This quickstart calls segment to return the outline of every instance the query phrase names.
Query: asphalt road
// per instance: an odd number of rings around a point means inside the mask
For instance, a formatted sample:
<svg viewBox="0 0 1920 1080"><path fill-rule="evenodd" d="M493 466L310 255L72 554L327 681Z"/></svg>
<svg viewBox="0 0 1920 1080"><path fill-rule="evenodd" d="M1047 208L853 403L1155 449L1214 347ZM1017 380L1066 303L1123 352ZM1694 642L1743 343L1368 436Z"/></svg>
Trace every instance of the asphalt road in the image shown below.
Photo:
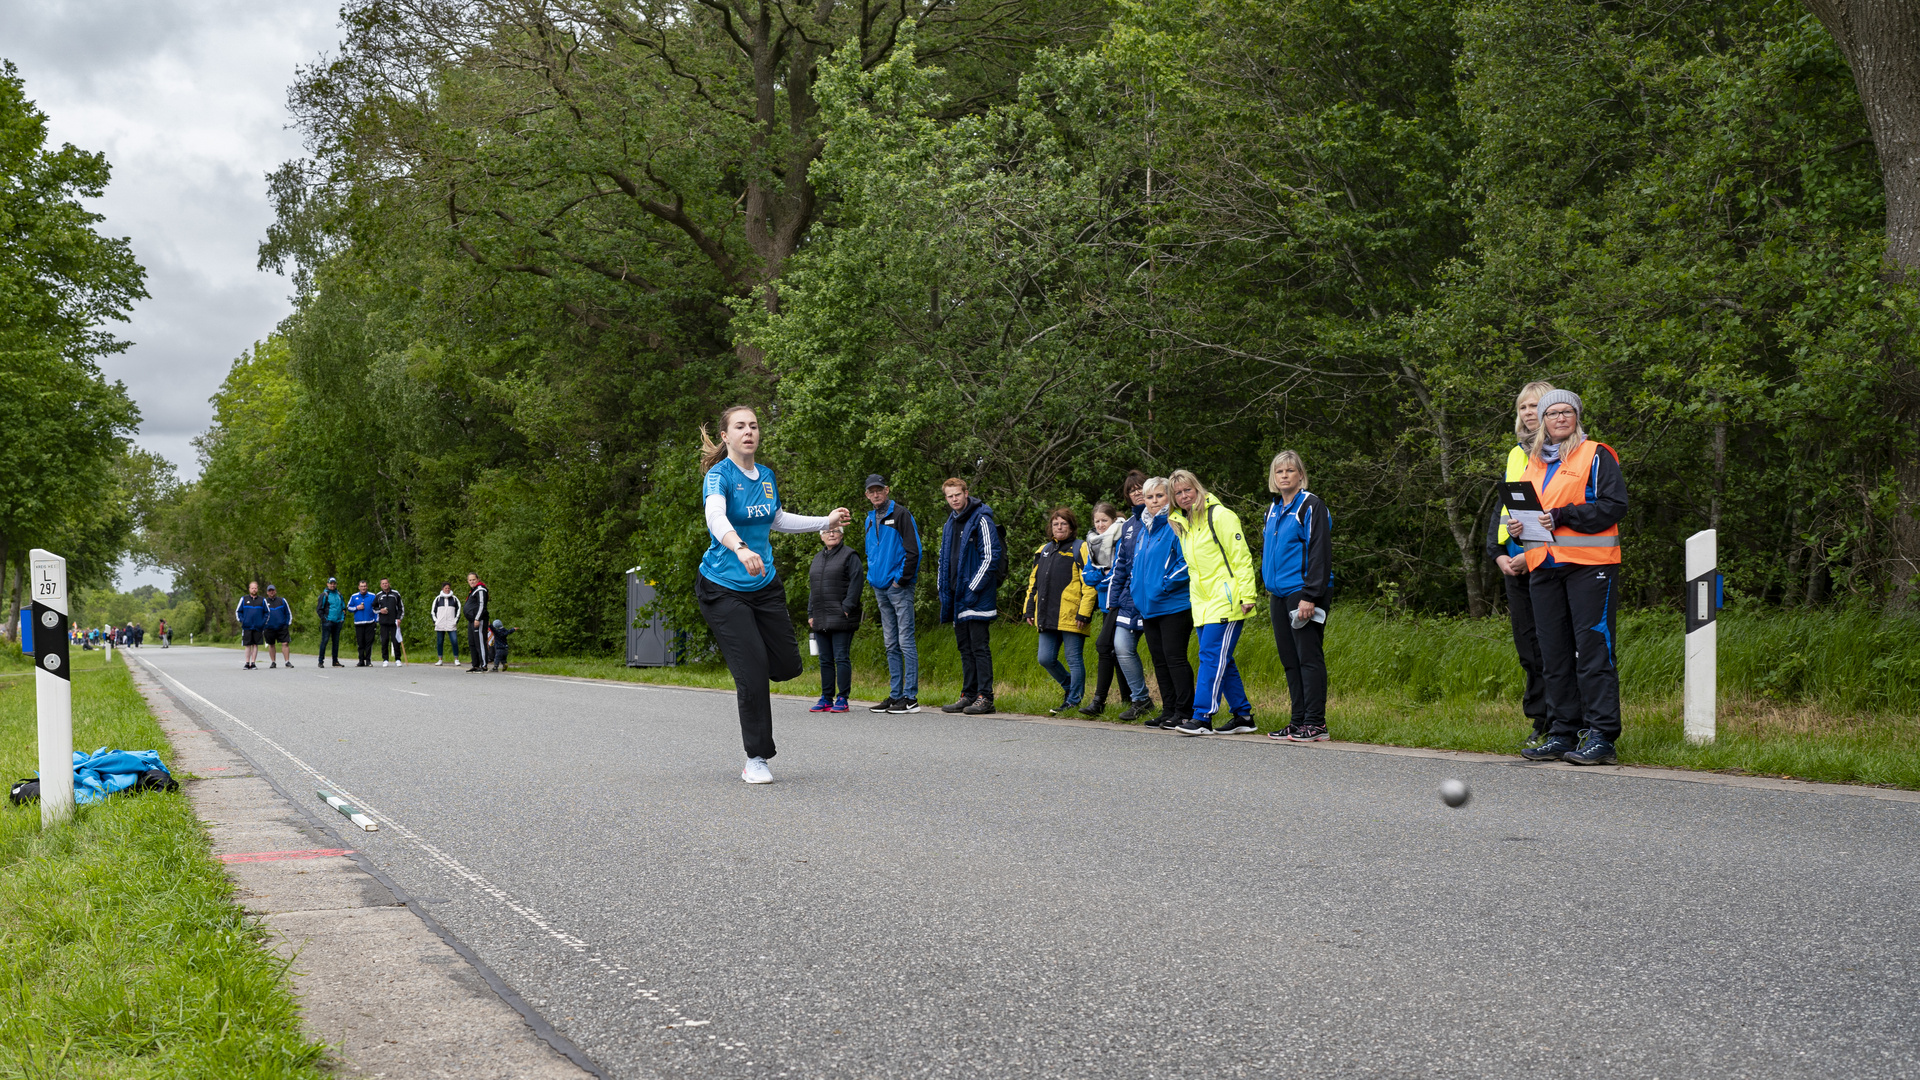
<svg viewBox="0 0 1920 1080"><path fill-rule="evenodd" d="M1920 1077L1920 805L1827 794L1730 788L1509 764L1481 764L938 714L809 716L803 703L776 700L776 784L744 786L732 695L436 668L243 670L233 650L146 648L136 655L231 715L199 710L298 797L317 786L295 758L378 812L381 832L342 832L615 1077L1802 1077ZM1450 774L1473 788L1467 808L1446 809L1436 788Z"/></svg>

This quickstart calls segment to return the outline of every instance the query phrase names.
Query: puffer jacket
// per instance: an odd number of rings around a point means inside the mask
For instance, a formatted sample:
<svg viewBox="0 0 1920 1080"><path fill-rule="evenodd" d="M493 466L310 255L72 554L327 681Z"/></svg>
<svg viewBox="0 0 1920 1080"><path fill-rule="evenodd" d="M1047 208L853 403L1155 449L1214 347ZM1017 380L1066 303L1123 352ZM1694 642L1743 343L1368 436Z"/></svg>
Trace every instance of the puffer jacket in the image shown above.
<svg viewBox="0 0 1920 1080"><path fill-rule="evenodd" d="M856 631L861 623L864 580L864 565L860 555L843 542L832 547L824 547L816 552L809 570L809 595L808 614L814 631Z"/></svg>
<svg viewBox="0 0 1920 1080"><path fill-rule="evenodd" d="M1091 619L1097 602L1096 590L1083 581L1082 572L1089 559L1088 546L1084 540L1071 540L1063 543L1050 541L1036 549L1034 567L1030 574L1022 617L1032 620L1039 630L1055 630L1085 635L1089 626L1077 619Z"/></svg>
<svg viewBox="0 0 1920 1080"><path fill-rule="evenodd" d="M1193 605L1188 585L1189 571L1184 554L1166 513L1155 516L1143 516L1141 528L1136 537L1129 568L1131 597L1135 611L1141 619L1150 619L1187 610Z"/></svg>
<svg viewBox="0 0 1920 1080"><path fill-rule="evenodd" d="M439 632L453 632L459 629L462 603L451 591L438 593L434 598L430 610L434 631Z"/></svg>
<svg viewBox="0 0 1920 1080"><path fill-rule="evenodd" d="M1189 568L1189 589L1195 625L1245 620L1260 589L1239 517L1210 493L1202 506L1192 513L1175 510L1182 546Z"/></svg>

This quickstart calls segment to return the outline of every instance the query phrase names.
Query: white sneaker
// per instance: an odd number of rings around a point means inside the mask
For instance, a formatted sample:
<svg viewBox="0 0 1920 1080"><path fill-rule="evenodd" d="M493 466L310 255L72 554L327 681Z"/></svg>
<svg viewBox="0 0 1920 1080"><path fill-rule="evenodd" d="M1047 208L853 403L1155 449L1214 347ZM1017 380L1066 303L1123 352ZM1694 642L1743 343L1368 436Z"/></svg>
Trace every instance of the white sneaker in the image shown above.
<svg viewBox="0 0 1920 1080"><path fill-rule="evenodd" d="M404 666L404 660L395 660L395 666Z"/></svg>
<svg viewBox="0 0 1920 1080"><path fill-rule="evenodd" d="M389 661L383 659L381 666L384 667L389 667Z"/></svg>
<svg viewBox="0 0 1920 1080"><path fill-rule="evenodd" d="M742 772L742 780L749 784L768 784L773 782L774 778L765 759L757 757L747 759Z"/></svg>
<svg viewBox="0 0 1920 1080"><path fill-rule="evenodd" d="M435 660L435 666L442 666L445 662L442 660Z"/></svg>

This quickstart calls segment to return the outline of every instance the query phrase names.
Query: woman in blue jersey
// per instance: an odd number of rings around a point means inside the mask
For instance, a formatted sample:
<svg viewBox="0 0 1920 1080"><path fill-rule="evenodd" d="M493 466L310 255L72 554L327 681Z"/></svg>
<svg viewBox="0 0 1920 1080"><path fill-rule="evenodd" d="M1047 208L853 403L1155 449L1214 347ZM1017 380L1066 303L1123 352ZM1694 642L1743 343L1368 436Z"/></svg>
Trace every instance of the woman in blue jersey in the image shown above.
<svg viewBox="0 0 1920 1080"><path fill-rule="evenodd" d="M738 709L747 760L741 778L752 785L773 782L767 762L776 752L772 732L770 682L798 678L803 668L785 598L772 569L771 532L814 532L850 521L850 511L841 507L824 517L801 517L783 511L773 470L754 461L761 433L754 409L734 405L721 414L721 443L716 444L702 427L703 504L711 540L696 577L694 596L736 683Z"/></svg>

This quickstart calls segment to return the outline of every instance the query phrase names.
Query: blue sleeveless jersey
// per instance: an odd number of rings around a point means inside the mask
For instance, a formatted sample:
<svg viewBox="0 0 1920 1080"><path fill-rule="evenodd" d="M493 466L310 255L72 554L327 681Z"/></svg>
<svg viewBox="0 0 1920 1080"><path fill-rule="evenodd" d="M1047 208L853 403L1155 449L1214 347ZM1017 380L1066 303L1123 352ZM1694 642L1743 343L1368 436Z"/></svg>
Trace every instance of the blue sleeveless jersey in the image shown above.
<svg viewBox="0 0 1920 1080"><path fill-rule="evenodd" d="M728 458L723 459L705 474L702 490L702 505L713 494L725 496L727 519L734 531L764 563L764 573L758 578L749 575L736 554L711 538L699 570L708 580L727 588L744 592L764 588L774 582L773 559L770 540L772 522L780 507L779 491L773 470L765 464L757 464L758 478L750 478Z"/></svg>

